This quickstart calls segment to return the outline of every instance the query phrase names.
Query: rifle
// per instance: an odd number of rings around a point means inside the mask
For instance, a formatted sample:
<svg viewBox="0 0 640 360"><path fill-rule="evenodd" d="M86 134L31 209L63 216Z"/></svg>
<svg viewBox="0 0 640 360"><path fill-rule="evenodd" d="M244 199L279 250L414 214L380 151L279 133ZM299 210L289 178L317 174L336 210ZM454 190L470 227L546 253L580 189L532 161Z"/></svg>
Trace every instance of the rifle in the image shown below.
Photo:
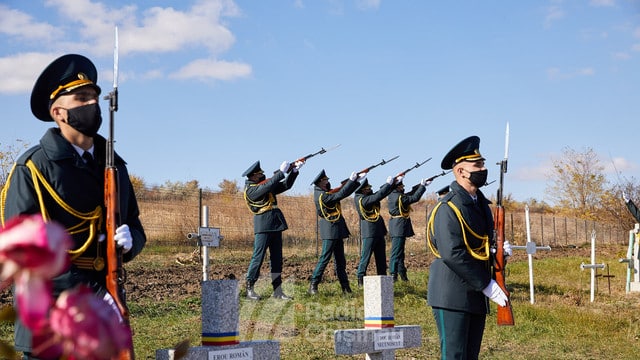
<svg viewBox="0 0 640 360"><path fill-rule="evenodd" d="M510 295L506 288L505 281L505 262L503 245L505 240L505 213L502 205L503 193L504 175L507 171L509 132L509 125L508 122L506 127L505 150L504 159L497 163L500 167L500 180L497 192L495 215L494 219L496 243L497 247L495 255L494 272L496 282L504 292L508 299L507 303L504 307L498 305L497 312L497 325L504 326L502 325L514 326L514 319L510 299Z"/></svg>
<svg viewBox="0 0 640 360"><path fill-rule="evenodd" d="M453 171L451 170L447 170L449 171L442 171L442 172L430 177L426 179L425 178L426 182L432 181L436 178L442 176L443 176ZM408 194L411 194L415 192L420 185L421 184L417 184L413 186L411 190Z"/></svg>
<svg viewBox="0 0 640 360"><path fill-rule="evenodd" d="M120 212L118 192L119 186L118 175L114 160L115 156L114 145L114 121L115 113L118 109L118 91L117 86L118 64L118 33L116 26L115 31L114 62L114 78L113 89L104 99L109 101L109 110L110 114L109 127L109 136L107 140L106 150L105 173L105 188L104 195L106 211L106 218L105 222L106 230L106 284L107 290L112 297L122 317L124 323L129 326L129 311L124 300L124 289L125 275L123 267L122 250L117 248L114 238L116 229L120 224ZM117 359L134 359L133 341L131 341L131 348L122 350Z"/></svg>
<svg viewBox="0 0 640 360"><path fill-rule="evenodd" d="M298 161L302 161L304 162L310 158L320 154L323 154L327 152L335 149L341 145L342 144L338 144L328 149L320 148L322 149L314 153L312 153L297 159L292 162L290 162L291 165L287 171L287 174L291 172L293 168L293 164ZM269 178L265 178L265 179L259 182L259 184L263 184L269 181L271 179ZM276 170L272 173L276 174L279 170Z"/></svg>
<svg viewBox="0 0 640 360"><path fill-rule="evenodd" d="M357 174L365 173L365 174L376 167L384 165L398 158L400 156L396 156L388 160L386 160L382 159L379 163L372 165L356 173L359 173ZM340 190L346 183L349 179L350 178L348 178L341 181L341 185L335 188L328 191L328 193L334 193Z"/></svg>
<svg viewBox="0 0 640 360"><path fill-rule="evenodd" d="M306 162L308 159L313 157L317 155L323 154L327 152L335 149L342 145L338 144L328 149L323 148L322 146L319 151L307 155L290 162L292 165L299 161ZM291 166L288 171L289 172L292 170L293 166Z"/></svg>
<svg viewBox="0 0 640 360"><path fill-rule="evenodd" d="M397 174L396 177L400 176L404 176L409 172L419 167L424 164L430 160L431 160L431 157L420 163L416 162L416 164L410 168L407 169Z"/></svg>

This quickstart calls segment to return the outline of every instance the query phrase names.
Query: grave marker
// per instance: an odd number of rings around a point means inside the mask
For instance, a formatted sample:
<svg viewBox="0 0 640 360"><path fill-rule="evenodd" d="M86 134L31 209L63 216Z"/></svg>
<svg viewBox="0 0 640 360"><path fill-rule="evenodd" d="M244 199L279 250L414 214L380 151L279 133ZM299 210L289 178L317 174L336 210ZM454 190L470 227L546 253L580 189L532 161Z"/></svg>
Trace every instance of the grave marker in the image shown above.
<svg viewBox="0 0 640 360"><path fill-rule="evenodd" d="M183 360L208 360L215 359L224 360L228 359L245 360L269 360L280 359L280 349L279 342L270 340L241 342L239 331L239 292L237 280L211 280L202 282L202 346L190 347ZM156 360L174 360L175 349L156 350Z"/></svg>
<svg viewBox="0 0 640 360"><path fill-rule="evenodd" d="M364 329L335 330L334 335L334 346L336 355L347 355L366 354L366 360L388 360L395 359L395 350L421 346L421 326L415 325L395 326L393 293L394 291L393 280L392 276L365 276L363 280L364 290Z"/></svg>

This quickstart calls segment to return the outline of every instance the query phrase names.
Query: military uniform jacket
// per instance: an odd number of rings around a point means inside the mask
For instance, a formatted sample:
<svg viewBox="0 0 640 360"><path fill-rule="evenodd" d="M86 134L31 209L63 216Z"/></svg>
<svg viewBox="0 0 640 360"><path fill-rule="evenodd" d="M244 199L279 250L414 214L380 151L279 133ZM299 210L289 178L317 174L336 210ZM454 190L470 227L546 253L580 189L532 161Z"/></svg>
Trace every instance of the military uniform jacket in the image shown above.
<svg viewBox="0 0 640 360"><path fill-rule="evenodd" d="M266 179L263 183L258 183L248 180L245 183L245 196L248 201L248 205L250 209L254 214L254 233L285 231L288 227L285 218L281 210L277 206L277 200L275 195L284 192L292 187L299 172L290 172L286 179L283 172L278 170L274 174L270 179ZM270 201L272 205L268 205Z"/></svg>
<svg viewBox="0 0 640 360"><path fill-rule="evenodd" d="M365 219L367 215L362 213L363 208L367 213L376 209L379 213L381 200L388 196L393 189L393 186L386 183L376 192L366 195L357 192L354 198L355 206L360 217L361 233L362 238L379 237L384 237L387 233L387 229L385 225L383 217L380 215L374 223Z"/></svg>
<svg viewBox="0 0 640 360"><path fill-rule="evenodd" d="M104 171L91 170L68 141L63 138L58 128L50 128L41 139L39 144L27 151L17 160L15 169L8 182L4 216L5 221L19 214L37 214L41 212L31 172L26 165L27 161L31 160L56 193L72 208L80 212L90 212L100 205L103 214L102 227L98 232L104 234ZM129 261L141 252L146 242L146 236L139 218L139 210L137 202L125 163L117 154L114 161L117 169L120 186L119 190L120 212L121 222L129 226L133 241L133 248L123 256L124 262ZM81 282L86 283L91 282L104 286L106 272L102 271L81 270L72 265L69 271L54 280L54 291L64 290ZM68 228L78 224L81 220L64 210L41 185L44 204L50 219ZM100 169L104 169L106 145L106 140L98 134L94 139L94 157ZM86 251L80 256L95 257L98 251L105 257L106 245L93 239ZM88 230L73 235L73 249L77 249L87 242Z"/></svg>
<svg viewBox="0 0 640 360"><path fill-rule="evenodd" d="M426 190L426 187L422 185L418 185L415 191L405 194L396 189L394 189L388 197L388 203L389 213L391 216L389 222L389 232L391 237L410 237L415 234L413 229L411 220L409 216L410 206L412 204L418 202ZM405 216L400 215L405 213Z"/></svg>
<svg viewBox="0 0 640 360"><path fill-rule="evenodd" d="M632 202L634 201L630 201L626 203L627 207L638 223L639 221L640 223L640 212L636 205Z"/></svg>
<svg viewBox="0 0 640 360"><path fill-rule="evenodd" d="M492 277L490 266L491 258L485 261L474 258L469 252L463 240L462 231L466 232L467 239L471 248L480 246L481 241L462 228L460 223L455 213L445 202L451 201L460 211L463 218L472 230L479 235L488 235L491 244L493 240L493 219L490 207L490 203L481 192L477 190L477 205L470 196L456 181L450 185L451 191L439 201L444 203L437 209L433 223L434 233L431 239L432 243L440 254L440 258L436 258L430 266L428 289L428 302L429 306L478 314L487 314L489 310L488 298L481 291L489 284Z"/></svg>
<svg viewBox="0 0 640 360"><path fill-rule="evenodd" d="M329 214L335 211L341 200L352 194L358 186L358 182L348 180L339 190L334 193L328 192L317 186L314 187L314 201L319 221L320 237L323 239L342 239L347 238L350 234L346 222L342 213L333 217Z"/></svg>

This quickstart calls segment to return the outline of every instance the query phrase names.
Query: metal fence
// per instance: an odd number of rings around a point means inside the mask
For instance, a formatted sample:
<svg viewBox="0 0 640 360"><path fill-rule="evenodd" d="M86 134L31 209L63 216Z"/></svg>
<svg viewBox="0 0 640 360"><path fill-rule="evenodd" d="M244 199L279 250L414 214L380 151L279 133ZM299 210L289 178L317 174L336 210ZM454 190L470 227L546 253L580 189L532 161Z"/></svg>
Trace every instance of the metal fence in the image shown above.
<svg viewBox="0 0 640 360"><path fill-rule="evenodd" d="M151 243L186 245L194 241L187 239L186 234L196 232L201 223L200 216L202 207L207 206L209 214L208 226L220 228L224 238L220 247L234 248L250 248L253 243L253 218L244 201L242 193L234 194L208 193L202 196L198 193L176 196L172 193L165 196L156 194L152 196L144 193L138 199L141 211L141 219ZM590 242L592 229L596 231L598 242L625 244L628 240L628 229L622 225L555 216L547 214L530 213L530 228L531 240L540 245L561 246L580 245ZM285 215L289 229L283 233L283 240L285 245L303 248L315 247L318 243L317 217L311 194L296 196L278 195L278 205ZM413 205L412 221L416 235L409 240L412 242L426 243L425 232L428 212L436 202L435 197L429 196ZM505 224L507 238L514 244L524 244L527 240L525 209L513 211L506 211ZM347 241L347 245L359 242L360 229L352 197L342 200L342 209L352 236ZM384 200L381 213L387 222L389 218Z"/></svg>

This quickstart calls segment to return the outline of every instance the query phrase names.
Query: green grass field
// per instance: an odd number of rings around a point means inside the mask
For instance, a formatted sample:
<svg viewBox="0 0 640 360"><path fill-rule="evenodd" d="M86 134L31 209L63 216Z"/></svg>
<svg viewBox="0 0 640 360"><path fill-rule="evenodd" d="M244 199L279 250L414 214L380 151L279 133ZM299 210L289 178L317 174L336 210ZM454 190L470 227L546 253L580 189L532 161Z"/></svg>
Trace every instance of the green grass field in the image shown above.
<svg viewBox="0 0 640 360"><path fill-rule="evenodd" d="M590 302L590 270L580 271L580 263L590 261L588 257L573 255L567 251L561 256L553 256L540 252L534 258L535 304L530 304L528 263L526 256L517 256L509 263L507 281L511 291L516 325L512 327L497 327L494 313L488 317L481 355L481 359L637 359L640 355L640 293L625 294L626 267L617 260L626 255L626 246L610 245L597 258L597 263L607 263L611 278L598 278L598 287L594 302ZM276 340L280 342L281 359L325 359L348 358L333 355L333 330L363 328L363 305L362 290L354 288L352 296L343 296L335 282L321 284L320 294L314 297L306 295L308 284L306 280L284 282L285 291L294 295L295 299L288 302L266 299L258 302L248 301L241 296L240 305L240 327L241 341L260 340ZM196 295L175 299L130 301L130 308L137 359L155 359L155 350L169 348L187 338L194 347L200 344L201 320L200 297ZM426 304L427 268L410 272L410 282L395 284L395 325L421 325L423 345L419 348L396 351L397 359L437 359L439 354L437 335L430 309ZM149 266L159 255L143 255L130 266ZM12 325L4 323L0 327L0 335L4 341L11 341ZM268 282L260 280L260 292L268 294ZM315 263L315 256L298 255L310 263Z"/></svg>

